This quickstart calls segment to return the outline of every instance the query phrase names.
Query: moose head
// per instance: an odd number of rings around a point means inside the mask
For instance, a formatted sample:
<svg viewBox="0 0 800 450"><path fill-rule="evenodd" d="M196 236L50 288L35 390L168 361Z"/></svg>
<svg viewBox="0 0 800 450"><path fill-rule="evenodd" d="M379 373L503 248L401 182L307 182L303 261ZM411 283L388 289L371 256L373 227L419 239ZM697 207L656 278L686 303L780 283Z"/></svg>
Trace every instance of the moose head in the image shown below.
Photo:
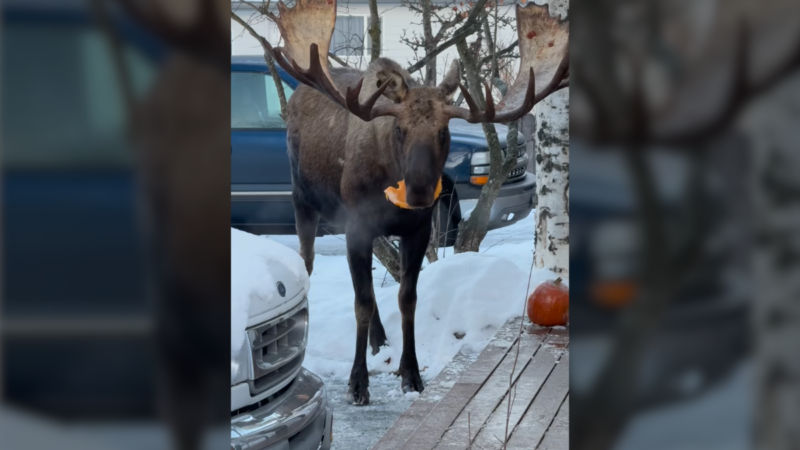
<svg viewBox="0 0 800 450"><path fill-rule="evenodd" d="M408 206L415 208L426 208L433 205L436 190L449 150L449 121L453 118L461 118L471 123L502 123L514 121L530 111L535 104L556 90L565 87L568 74L568 23L550 15L548 7L531 4L525 7L517 6L516 13L521 60L519 74L503 100L496 107L489 86L485 81L486 108L481 109L465 87L460 82L460 64L455 60L439 86L415 86L408 73L395 63L378 72L373 84L362 79L354 86L348 86L343 96L331 80L327 62L327 52L335 24L336 0L300 0L290 9L278 2L279 17L275 20L286 47L275 48L267 43L268 50L280 66L299 81L317 90L365 122L384 116L395 118L392 145L403 157ZM469 109L452 105L452 98L457 88L461 90Z"/></svg>

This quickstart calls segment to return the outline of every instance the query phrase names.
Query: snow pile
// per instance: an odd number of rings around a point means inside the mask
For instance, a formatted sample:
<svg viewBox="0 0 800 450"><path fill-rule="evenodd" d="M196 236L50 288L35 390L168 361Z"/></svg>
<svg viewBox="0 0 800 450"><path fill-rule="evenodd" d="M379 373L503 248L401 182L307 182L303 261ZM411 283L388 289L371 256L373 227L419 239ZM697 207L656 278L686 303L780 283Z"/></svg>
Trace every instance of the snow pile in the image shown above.
<svg viewBox="0 0 800 450"><path fill-rule="evenodd" d="M467 350L479 352L506 321L524 313L524 306L527 296L528 270L523 271L518 264L504 257L481 253L463 253L447 257L427 266L420 274L417 290L418 295L415 326L417 358L426 380L436 376L462 347L467 346ZM348 377L355 352L355 336L354 295L347 263L344 257L317 255L312 279L315 289L310 298L310 317L309 342L304 365L312 371L327 377ZM371 372L390 372L398 369L402 351L401 317L397 299L399 287L396 283L381 289L382 268L376 261L374 270L376 299L389 344L373 357L368 348L368 367ZM552 272L545 270L534 270L530 291L543 280L556 278ZM529 269L532 255L527 258Z"/></svg>
<svg viewBox="0 0 800 450"><path fill-rule="evenodd" d="M293 250L270 239L257 236L231 228L231 348L232 354L240 349L244 341L244 334L249 316L248 312L252 299L259 298L268 301L280 301L276 283L267 268L267 263L272 261L282 264L294 275L298 284L309 291L310 282L302 258Z"/></svg>

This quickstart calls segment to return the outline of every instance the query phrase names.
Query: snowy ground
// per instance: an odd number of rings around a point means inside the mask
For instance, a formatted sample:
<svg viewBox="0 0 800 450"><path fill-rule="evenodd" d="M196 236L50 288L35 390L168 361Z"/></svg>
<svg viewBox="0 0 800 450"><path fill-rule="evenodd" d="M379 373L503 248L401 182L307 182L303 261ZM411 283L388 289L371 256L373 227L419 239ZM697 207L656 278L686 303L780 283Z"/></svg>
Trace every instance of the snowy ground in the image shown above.
<svg viewBox="0 0 800 450"><path fill-rule="evenodd" d="M397 370L401 353L400 313L397 304L398 285L378 261L374 261L373 282L381 318L387 333L390 345L369 359L371 404L366 407L355 407L345 403L344 398L355 349L354 295L347 262L344 236L326 236L317 238L315 246L316 255L309 296L310 306L310 322L309 341L304 365L324 379L335 407L334 432L334 448L343 449L370 448L411 402L414 394L403 395L400 389L400 379L389 372ZM527 218L509 227L489 232L482 244L480 253L452 255L452 248L440 254L440 261L424 268L419 278L415 336L420 366L425 368L421 376L427 384L463 348L466 353L478 353L507 320L523 313L533 255L534 218L532 214ZM551 271L533 270L530 291L543 280L556 278ZM268 236L274 240L296 250L300 247L296 236Z"/></svg>

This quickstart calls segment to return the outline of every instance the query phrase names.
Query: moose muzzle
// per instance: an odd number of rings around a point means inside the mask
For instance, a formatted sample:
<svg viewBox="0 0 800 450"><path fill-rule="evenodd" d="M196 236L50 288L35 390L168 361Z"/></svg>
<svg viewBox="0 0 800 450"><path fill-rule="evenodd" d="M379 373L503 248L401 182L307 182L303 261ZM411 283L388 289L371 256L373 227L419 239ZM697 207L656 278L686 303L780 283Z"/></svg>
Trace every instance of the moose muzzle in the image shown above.
<svg viewBox="0 0 800 450"><path fill-rule="evenodd" d="M407 162L405 177L404 178L406 186L406 199L407 203L410 208L427 208L432 206L436 197L436 191L441 175L441 169L437 170L436 162L433 154L435 150L429 146L417 144L411 148Z"/></svg>

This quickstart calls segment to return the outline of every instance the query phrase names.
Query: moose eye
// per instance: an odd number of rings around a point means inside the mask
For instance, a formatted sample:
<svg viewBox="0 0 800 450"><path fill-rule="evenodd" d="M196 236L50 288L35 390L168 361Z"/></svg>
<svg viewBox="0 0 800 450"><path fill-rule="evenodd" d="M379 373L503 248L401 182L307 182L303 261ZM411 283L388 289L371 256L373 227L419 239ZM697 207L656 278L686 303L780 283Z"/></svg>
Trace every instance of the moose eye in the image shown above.
<svg viewBox="0 0 800 450"><path fill-rule="evenodd" d="M395 130L396 133L400 139L403 139L405 135L404 131L398 126L397 126Z"/></svg>

